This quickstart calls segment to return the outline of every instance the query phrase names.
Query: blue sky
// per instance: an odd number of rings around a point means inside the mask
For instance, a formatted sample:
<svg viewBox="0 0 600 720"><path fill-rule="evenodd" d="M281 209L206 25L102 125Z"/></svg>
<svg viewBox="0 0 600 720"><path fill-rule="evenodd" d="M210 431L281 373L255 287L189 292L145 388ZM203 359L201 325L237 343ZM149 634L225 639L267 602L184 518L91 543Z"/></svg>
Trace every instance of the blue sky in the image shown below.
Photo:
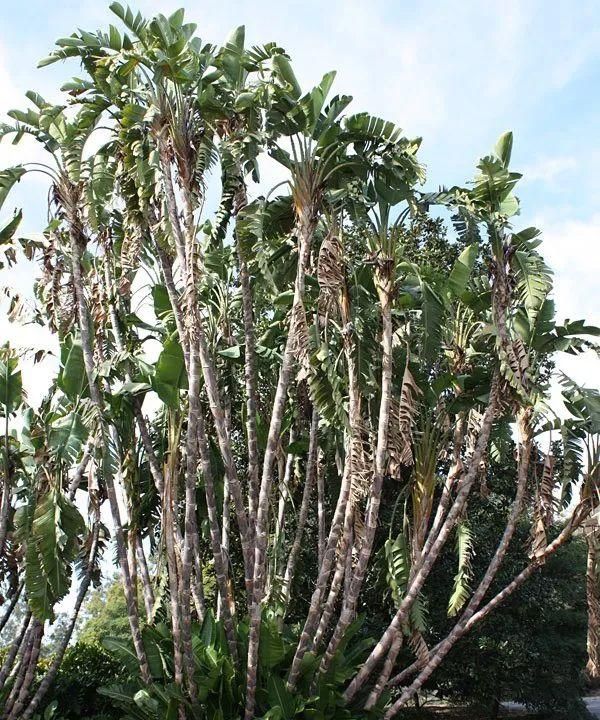
<svg viewBox="0 0 600 720"><path fill-rule="evenodd" d="M202 2L185 2L189 19L198 23L198 33L208 41L219 43L235 25L246 24L249 43L274 40L288 49L303 85L318 81L325 70L338 69L335 90L353 95L355 110L367 110L393 120L411 135L423 135L422 158L428 166L428 187L464 182L473 176L476 159L490 150L499 134L509 128L515 132L514 169L525 173L518 192L522 202L522 217L516 219L517 226L538 225L545 233L544 253L555 270L556 294L559 316L582 317L600 325L597 279L600 271L600 82L600 3L525 0L499 3L433 0L421 2L278 0ZM74 28L94 29L115 21L105 2L94 0L30 0L4 13L0 33L0 112L21 104L22 92L33 88L51 98L57 84L78 72L75 62L36 71L37 60L47 54L56 38L70 34ZM3 219L16 203L24 206L27 217L25 230L38 230L45 191L40 180L27 181L3 210ZM597 360L590 356L577 363L567 359L561 365L582 382L597 386ZM141 0L133 5L144 13L171 12L182 4L181 0ZM1 144L0 167L30 157L30 148L17 149ZM33 335L7 327L0 317L0 333L14 341L33 342ZM30 269L8 276L0 274L0 284L15 282L25 288L31 281Z"/></svg>

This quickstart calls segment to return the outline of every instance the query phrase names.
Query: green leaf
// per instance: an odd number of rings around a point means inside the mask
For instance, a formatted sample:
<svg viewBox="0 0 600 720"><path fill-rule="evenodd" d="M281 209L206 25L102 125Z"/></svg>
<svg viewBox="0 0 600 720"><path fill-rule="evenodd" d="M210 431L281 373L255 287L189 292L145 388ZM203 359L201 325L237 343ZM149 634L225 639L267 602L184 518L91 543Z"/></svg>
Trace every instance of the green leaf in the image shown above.
<svg viewBox="0 0 600 720"><path fill-rule="evenodd" d="M423 337L423 354L426 360L431 360L439 353L441 342L441 335L444 312L444 306L442 301L433 289L427 282L422 283L422 292L423 296L422 301Z"/></svg>
<svg viewBox="0 0 600 720"><path fill-rule="evenodd" d="M104 648L119 659L126 667L130 671L136 675L139 671L139 662L133 646L129 641L121 638L111 637L104 637L101 642Z"/></svg>
<svg viewBox="0 0 600 720"><path fill-rule="evenodd" d="M296 705L294 697L287 689L283 680L275 674L270 674L267 680L267 687L269 707L272 709L278 708L282 711L279 717L283 720L289 720L294 717L296 710Z"/></svg>
<svg viewBox="0 0 600 720"><path fill-rule="evenodd" d="M400 533L393 541L390 537L385 543L384 550L387 566L387 581L391 591L394 602L398 607L404 595L409 578L410 566L410 559L406 539L404 533Z"/></svg>
<svg viewBox="0 0 600 720"><path fill-rule="evenodd" d="M0 228L0 245L10 242L22 220L22 212L20 209L14 216L4 227Z"/></svg>
<svg viewBox="0 0 600 720"><path fill-rule="evenodd" d="M48 438L48 444L58 459L65 462L74 462L79 455L81 448L87 437L88 433L78 413L72 412L54 421L51 426Z"/></svg>
<svg viewBox="0 0 600 720"><path fill-rule="evenodd" d="M58 386L63 390L69 399L74 400L84 395L88 390L88 384L83 355L83 351L80 337L69 335L64 340L61 346L61 367L57 381Z"/></svg>
<svg viewBox="0 0 600 720"><path fill-rule="evenodd" d="M517 278L517 284L521 301L528 311L536 311L540 309L552 287L552 280L550 271L539 254L532 250L516 250L513 256L513 265Z"/></svg>
<svg viewBox="0 0 600 720"><path fill-rule="evenodd" d="M472 574L471 563L471 558L473 551L473 537L467 521L463 521L456 526L456 548L458 560L458 570L454 580L453 592L449 600L448 609L448 615L453 616L457 615L467 601L470 591L470 582Z"/></svg>
<svg viewBox="0 0 600 720"><path fill-rule="evenodd" d="M151 696L146 689L141 689L135 694L133 699L137 706L141 708L143 711L151 713L153 715L157 715L159 708L159 704L157 700Z"/></svg>
<svg viewBox="0 0 600 720"><path fill-rule="evenodd" d="M301 89L291 66L291 64L287 57L281 54L278 54L273 57L272 61L274 70L279 76L290 88L290 93L295 100L301 97Z"/></svg>
<svg viewBox="0 0 600 720"><path fill-rule="evenodd" d="M25 174L26 169L20 166L15 166L6 169L0 172L0 209L1 209L11 189L21 178Z"/></svg>
<svg viewBox="0 0 600 720"><path fill-rule="evenodd" d="M146 392L151 389L151 385L147 383L143 382L126 382L113 394L118 395L134 395Z"/></svg>
<svg viewBox="0 0 600 720"><path fill-rule="evenodd" d="M225 46L230 48L235 49L241 52L244 50L245 40L245 26L241 25L232 30L225 43Z"/></svg>
<svg viewBox="0 0 600 720"><path fill-rule="evenodd" d="M218 351L218 354L224 357L232 359L236 359L240 358L241 354L241 348L238 344Z"/></svg>
<svg viewBox="0 0 600 720"><path fill-rule="evenodd" d="M455 263L448 280L448 288L454 296L461 297L465 291L474 265L477 258L479 248L477 243L472 243L463 249Z"/></svg>
<svg viewBox="0 0 600 720"><path fill-rule="evenodd" d="M55 604L67 595L69 589L73 562L77 556L80 545L80 536L85 532L85 522L77 509L58 489L52 489L40 498L35 508L31 530L27 544L25 580L29 605L35 616L41 620L52 619L54 615L53 609Z"/></svg>
<svg viewBox="0 0 600 720"><path fill-rule="evenodd" d="M7 354L3 359L0 359L0 416L6 417L17 410L21 404L23 396L21 371L18 368L18 361L16 357Z"/></svg>
<svg viewBox="0 0 600 720"><path fill-rule="evenodd" d="M496 144L495 149L495 153L502 163L506 169L510 162L513 144L513 133L509 131L501 135Z"/></svg>
<svg viewBox="0 0 600 720"><path fill-rule="evenodd" d="M275 623L267 619L263 619L261 631L261 641L259 651L260 664L264 668L271 670L281 662L285 654L285 650L282 637Z"/></svg>
<svg viewBox="0 0 600 720"><path fill-rule="evenodd" d="M162 400L168 407L175 408L179 407L179 390L187 388L187 377L183 352L180 343L173 338L167 338L163 344L163 349L159 356L156 366L154 375L151 379L152 386Z"/></svg>

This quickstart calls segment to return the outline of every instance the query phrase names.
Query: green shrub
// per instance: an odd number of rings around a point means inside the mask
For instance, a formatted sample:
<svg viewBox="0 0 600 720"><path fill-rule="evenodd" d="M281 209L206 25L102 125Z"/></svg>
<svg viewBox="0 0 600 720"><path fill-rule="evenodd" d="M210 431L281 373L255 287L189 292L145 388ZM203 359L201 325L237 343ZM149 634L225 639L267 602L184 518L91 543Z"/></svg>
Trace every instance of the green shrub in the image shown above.
<svg viewBox="0 0 600 720"><path fill-rule="evenodd" d="M62 720L116 720L124 714L115 707L113 702L98 693L98 688L111 683L118 682L124 677L124 668L122 662L97 643L77 642L67 650L55 682L46 700L48 705L56 701L56 716Z"/></svg>

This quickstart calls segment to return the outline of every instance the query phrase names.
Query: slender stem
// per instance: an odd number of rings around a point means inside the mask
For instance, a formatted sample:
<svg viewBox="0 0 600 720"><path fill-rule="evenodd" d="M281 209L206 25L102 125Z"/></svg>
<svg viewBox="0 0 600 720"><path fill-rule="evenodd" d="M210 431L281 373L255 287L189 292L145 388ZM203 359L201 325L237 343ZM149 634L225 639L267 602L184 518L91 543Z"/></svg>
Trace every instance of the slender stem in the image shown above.
<svg viewBox="0 0 600 720"><path fill-rule="evenodd" d="M102 397L97 383L93 347L93 333L85 296L82 272L82 252L86 242L77 209L78 196L74 191L70 206L65 208L69 219L69 227L73 280L75 291L84 362L91 400L98 413L101 427L105 424L103 416L104 410ZM135 594L132 586L123 530L113 474L107 464L104 476L113 522L118 556L132 637L143 680L147 684L150 680L150 673L141 634ZM114 434L114 428L109 427L109 433Z"/></svg>
<svg viewBox="0 0 600 720"><path fill-rule="evenodd" d="M289 604L293 579L301 546L302 538L308 515L310 504L310 500L315 482L317 471L318 439L318 428L319 418L317 410L313 408L310 431L308 455L304 487L294 540L289 553L284 576L282 593L285 607Z"/></svg>

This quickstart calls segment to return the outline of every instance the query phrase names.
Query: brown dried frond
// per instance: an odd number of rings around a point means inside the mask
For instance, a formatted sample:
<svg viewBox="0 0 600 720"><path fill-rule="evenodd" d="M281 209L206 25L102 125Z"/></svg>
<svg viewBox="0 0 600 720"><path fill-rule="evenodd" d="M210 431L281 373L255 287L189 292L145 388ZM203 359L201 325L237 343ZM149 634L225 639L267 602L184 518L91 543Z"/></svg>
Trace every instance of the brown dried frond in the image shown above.
<svg viewBox="0 0 600 720"><path fill-rule="evenodd" d="M531 532L531 545L529 555L530 558L537 558L543 556L547 546L547 541L546 530L540 509L539 493L536 493Z"/></svg>
<svg viewBox="0 0 600 720"><path fill-rule="evenodd" d="M391 403L390 416L390 426L388 432L389 474L399 479L401 466L412 466L414 462L412 443L413 426L418 412L418 399L422 392L416 383L407 364L404 373L399 401L393 398Z"/></svg>
<svg viewBox="0 0 600 720"><path fill-rule="evenodd" d="M58 332L62 336L66 335L71 329L75 321L76 313L76 300L74 287L72 281L61 286L57 298L57 304L55 310L56 323Z"/></svg>
<svg viewBox="0 0 600 720"><path fill-rule="evenodd" d="M428 663L430 654L429 653L429 649L425 640L421 632L415 629L412 632L409 639L409 644L414 653L416 658L418 661L420 666L423 667Z"/></svg>
<svg viewBox="0 0 600 720"><path fill-rule="evenodd" d="M322 242L319 252L317 267L317 277L321 294L319 300L324 309L328 309L338 296L345 280L343 261L343 247L335 231L331 230Z"/></svg>
<svg viewBox="0 0 600 720"><path fill-rule="evenodd" d="M465 444L466 446L466 453L469 458L473 455L483 420L483 414L473 407L469 412L467 422L467 428Z"/></svg>
<svg viewBox="0 0 600 720"><path fill-rule="evenodd" d="M392 397L390 401L390 421L388 431L388 458L387 475L400 481L401 477L402 460L404 444L400 429L400 403L398 399Z"/></svg>
<svg viewBox="0 0 600 720"><path fill-rule="evenodd" d="M122 242L120 260L122 272L119 282L119 291L122 293L128 293L130 289L133 276L139 265L140 260L141 242L141 235L136 229L132 229L130 232L126 232Z"/></svg>
<svg viewBox="0 0 600 720"><path fill-rule="evenodd" d="M366 526L362 516L360 512L354 512L354 536L356 539L356 545L359 549L363 545L366 538Z"/></svg>
<svg viewBox="0 0 600 720"><path fill-rule="evenodd" d="M309 371L309 363L308 359L309 353L309 333L305 309L301 300L294 303L291 313L290 321L291 345L291 349L299 365L298 381L304 380L307 376Z"/></svg>

